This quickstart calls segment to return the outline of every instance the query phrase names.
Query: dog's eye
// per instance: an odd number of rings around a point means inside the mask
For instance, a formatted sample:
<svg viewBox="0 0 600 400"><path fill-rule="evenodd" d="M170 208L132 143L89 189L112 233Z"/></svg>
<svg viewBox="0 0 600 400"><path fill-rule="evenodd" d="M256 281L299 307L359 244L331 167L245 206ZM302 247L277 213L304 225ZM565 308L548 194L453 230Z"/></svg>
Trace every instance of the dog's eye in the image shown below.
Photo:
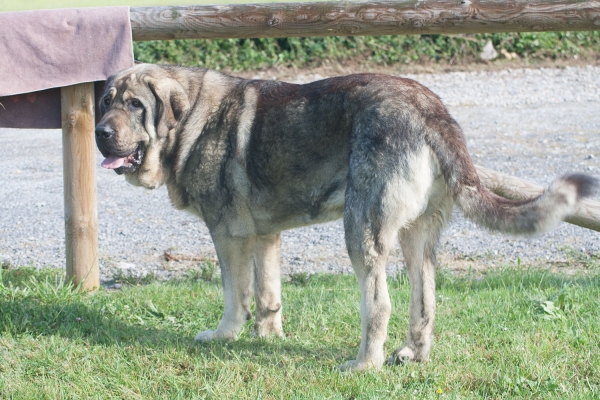
<svg viewBox="0 0 600 400"><path fill-rule="evenodd" d="M142 107L142 103L139 100L135 99L131 101L131 105L135 108L140 108Z"/></svg>
<svg viewBox="0 0 600 400"><path fill-rule="evenodd" d="M110 97L106 97L103 99L103 103L105 106L109 106L110 105L110 101L111 101Z"/></svg>

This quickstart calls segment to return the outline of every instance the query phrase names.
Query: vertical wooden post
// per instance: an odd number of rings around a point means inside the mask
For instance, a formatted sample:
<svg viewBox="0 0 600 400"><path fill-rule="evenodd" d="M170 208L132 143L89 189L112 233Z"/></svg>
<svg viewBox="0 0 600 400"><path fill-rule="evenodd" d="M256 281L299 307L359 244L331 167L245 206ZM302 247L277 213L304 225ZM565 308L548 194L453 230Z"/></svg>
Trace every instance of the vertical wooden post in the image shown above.
<svg viewBox="0 0 600 400"><path fill-rule="evenodd" d="M94 83L84 83L61 88L61 107L63 151L64 204L66 251L66 279L77 285L81 285L81 290L96 290L99 286L97 216L94 123Z"/></svg>

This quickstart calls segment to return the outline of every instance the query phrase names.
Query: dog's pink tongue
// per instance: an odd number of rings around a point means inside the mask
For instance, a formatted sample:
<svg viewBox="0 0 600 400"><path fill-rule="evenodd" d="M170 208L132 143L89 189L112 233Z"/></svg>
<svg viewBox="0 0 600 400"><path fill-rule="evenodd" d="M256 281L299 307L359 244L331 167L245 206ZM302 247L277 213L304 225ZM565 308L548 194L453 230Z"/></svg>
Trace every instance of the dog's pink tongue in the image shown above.
<svg viewBox="0 0 600 400"><path fill-rule="evenodd" d="M107 169L116 169L120 167L125 163L126 157L120 157L110 155L101 164L101 166Z"/></svg>

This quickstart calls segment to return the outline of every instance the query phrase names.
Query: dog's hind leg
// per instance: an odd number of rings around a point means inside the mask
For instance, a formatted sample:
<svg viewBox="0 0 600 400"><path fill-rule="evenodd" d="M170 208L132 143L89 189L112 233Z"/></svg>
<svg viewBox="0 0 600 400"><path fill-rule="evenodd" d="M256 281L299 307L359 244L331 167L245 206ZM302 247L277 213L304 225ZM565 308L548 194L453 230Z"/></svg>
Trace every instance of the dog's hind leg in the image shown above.
<svg viewBox="0 0 600 400"><path fill-rule="evenodd" d="M194 339L198 341L209 341L215 339L235 340L245 322L251 318L250 304L253 292L253 256L256 237L252 236L242 238L212 234L213 239L219 260L224 293L224 311L222 319L215 330L209 330L199 333Z"/></svg>
<svg viewBox="0 0 600 400"><path fill-rule="evenodd" d="M383 346L387 336L387 327L391 311L391 307L386 280L385 265L389 249L377 249L367 229L362 242L358 247L352 239L348 239L348 233L346 235L352 265L358 280L361 294L360 307L362 336L359 351L355 360L349 361L340 366L341 371L357 371L382 367L384 360ZM363 249L358 248L362 245ZM346 230L348 231L348 224Z"/></svg>
<svg viewBox="0 0 600 400"><path fill-rule="evenodd" d="M260 337L266 337L273 335L283 337L281 313L282 313L280 259L281 239L280 234L265 236L259 236L256 241L254 258L255 270L255 285L256 317L253 334Z"/></svg>
<svg viewBox="0 0 600 400"><path fill-rule="evenodd" d="M350 175L345 198L344 219L346 242L351 261L359 282L361 294L361 316L362 338L357 358L341 366L342 370L359 370L381 367L384 362L383 347L387 334L387 326L391 311L391 304L388 293L385 270L385 266L389 252L401 228L407 226L425 212L431 198L436 172L436 160L427 147L423 147L414 152L402 155L398 164L395 153L385 155L385 148L378 153L372 145L361 158L361 149L357 149L356 161L351 163Z"/></svg>
<svg viewBox="0 0 600 400"><path fill-rule="evenodd" d="M429 356L432 344L436 305L435 292L435 280L436 268L435 251L441 231L450 215L452 207L452 202L449 195L440 194L432 197L425 213L407 227L400 230L399 238L405 261L411 288L409 331L405 343L393 353L387 364L394 364L409 361L427 361Z"/></svg>
<svg viewBox="0 0 600 400"><path fill-rule="evenodd" d="M395 218L389 218L385 211L384 188L374 186L359 188L354 188L351 183L347 189L344 216L344 223L346 243L352 266L357 276L361 295L360 305L361 325L362 336L359 351L356 359L347 362L340 366L341 371L359 371L374 368L380 368L385 361L383 348L387 335L387 327L391 311L391 303L389 297L386 279L385 266L390 248L394 241L397 229Z"/></svg>

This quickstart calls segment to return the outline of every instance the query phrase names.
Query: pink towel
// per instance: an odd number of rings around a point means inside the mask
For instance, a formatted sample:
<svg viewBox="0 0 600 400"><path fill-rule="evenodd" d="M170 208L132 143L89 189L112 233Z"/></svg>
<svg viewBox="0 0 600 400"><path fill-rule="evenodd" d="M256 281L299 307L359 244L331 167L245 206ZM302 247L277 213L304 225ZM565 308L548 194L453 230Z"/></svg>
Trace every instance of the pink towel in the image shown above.
<svg viewBox="0 0 600 400"><path fill-rule="evenodd" d="M132 39L129 12L129 7L96 7L92 8L47 10L0 13L0 95L10 97L0 97L0 127L39 128L60 128L60 89L52 89L84 82L102 81L115 72L133 65Z"/></svg>

